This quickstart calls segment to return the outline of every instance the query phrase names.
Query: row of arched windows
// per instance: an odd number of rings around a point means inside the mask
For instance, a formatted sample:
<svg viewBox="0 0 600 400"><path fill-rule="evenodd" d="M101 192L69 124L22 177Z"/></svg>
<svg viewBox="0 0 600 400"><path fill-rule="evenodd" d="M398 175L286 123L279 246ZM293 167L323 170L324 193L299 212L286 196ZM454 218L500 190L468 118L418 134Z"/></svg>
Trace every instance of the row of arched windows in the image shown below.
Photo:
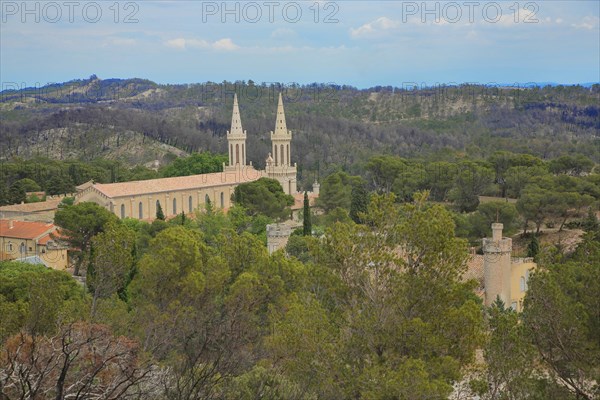
<svg viewBox="0 0 600 400"><path fill-rule="evenodd" d="M144 209L143 202L138 202L138 219L144 219ZM178 214L177 207L177 199L173 197L172 206L172 215ZM189 213L193 212L193 197L189 195L188 200L188 211ZM120 209L120 215L121 219L126 218L126 209L125 204L121 204ZM220 197L220 207L224 208L225 204L224 197L224 192L221 192ZM205 194L205 204L207 204L210 200L209 194ZM158 199L156 202L155 211L162 205Z"/></svg>

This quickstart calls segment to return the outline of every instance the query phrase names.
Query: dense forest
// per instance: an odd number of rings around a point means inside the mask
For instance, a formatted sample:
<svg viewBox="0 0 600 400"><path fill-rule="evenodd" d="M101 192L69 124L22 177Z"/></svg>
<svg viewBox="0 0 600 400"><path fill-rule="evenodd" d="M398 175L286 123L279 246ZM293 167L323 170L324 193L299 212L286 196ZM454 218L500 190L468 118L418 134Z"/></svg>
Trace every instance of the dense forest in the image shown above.
<svg viewBox="0 0 600 400"><path fill-rule="evenodd" d="M88 271L85 288L66 273L14 262L0 263L0 392L5 398L60 399L382 399L468 399L595 399L599 394L599 358L600 226L596 217L589 218L584 239L571 254L544 245L536 255L540 267L531 276L523 313L517 313L500 302L487 309L473 291L478 282L461 280L469 256L466 240L455 237L453 215L443 206L428 201L427 192L415 194L413 203L398 203L392 194L367 196L367 202L355 201L367 195L354 189L352 197L359 223L326 218L322 235L300 230L290 238L286 254L281 251L269 255L257 227L265 224L260 205L253 212L237 204L226 215L209 205L192 219L183 215L166 222L158 216L154 223L119 219L93 202L62 206L55 217L66 238L78 252L81 271Z"/></svg>
<svg viewBox="0 0 600 400"><path fill-rule="evenodd" d="M171 161L182 152L224 152L226 148L225 134L230 124L233 93L238 92L243 125L248 132L248 158L258 167L262 167L270 147L269 133L274 127L277 92L283 92L289 127L294 133L292 159L299 164L302 183L311 183L317 174L326 175L338 167L356 174L371 155L386 154L425 160L450 161L461 157L486 158L498 149L534 155L546 160L565 155L581 154L596 162L600 161L598 131L600 127L599 86L501 87L478 85L440 86L428 88L377 87L359 90L353 87L321 84L304 85L260 84L248 81L178 85L160 85L142 79L101 80L94 76L87 79L36 88L2 91L0 103L0 159L43 157L60 160L75 159L90 161L100 157L124 162L131 166L157 161L162 165Z"/></svg>

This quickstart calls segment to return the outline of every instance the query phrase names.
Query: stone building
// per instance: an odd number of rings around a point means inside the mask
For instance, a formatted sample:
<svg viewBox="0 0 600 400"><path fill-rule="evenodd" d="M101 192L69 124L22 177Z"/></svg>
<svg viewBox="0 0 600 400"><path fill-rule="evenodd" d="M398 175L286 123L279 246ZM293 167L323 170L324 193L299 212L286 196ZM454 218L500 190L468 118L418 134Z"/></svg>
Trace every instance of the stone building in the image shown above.
<svg viewBox="0 0 600 400"><path fill-rule="evenodd" d="M57 227L51 223L9 220L0 220L0 261L14 260L18 261L31 262L32 258L37 261L34 263L41 263L50 268L61 270L65 270L68 266L68 256L66 247L58 243L53 239L52 234L57 234Z"/></svg>
<svg viewBox="0 0 600 400"><path fill-rule="evenodd" d="M120 218L154 219L159 205L166 217L172 217L183 212L188 213L203 207L210 200L213 206L227 210L231 205L231 198L236 186L242 183L255 181L263 177L273 178L280 182L285 193L293 195L297 192L296 164L291 164L291 131L287 131L282 95L279 93L275 130L271 135L273 153L268 155L265 170L259 171L246 162L246 142L247 132L243 130L237 97L234 95L231 129L227 132L228 150L228 163L223 165L223 172L198 175L106 184L90 183L79 186L76 196L76 203L89 201L94 202L108 209Z"/></svg>

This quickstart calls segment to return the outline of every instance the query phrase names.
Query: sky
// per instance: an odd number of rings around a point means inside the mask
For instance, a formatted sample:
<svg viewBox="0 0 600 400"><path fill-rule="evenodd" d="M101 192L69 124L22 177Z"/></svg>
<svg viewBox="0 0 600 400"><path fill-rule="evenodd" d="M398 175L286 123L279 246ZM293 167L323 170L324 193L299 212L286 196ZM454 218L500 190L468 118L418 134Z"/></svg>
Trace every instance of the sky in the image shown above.
<svg viewBox="0 0 600 400"><path fill-rule="evenodd" d="M14 1L0 0L0 79L3 88L26 87L86 78L93 74L101 78L144 78L160 83L186 83L248 80L288 84L313 82L343 84L364 88L380 85L403 87L426 86L469 82L483 84L550 82L567 84L600 82L600 1L428 1L183 1Z"/></svg>

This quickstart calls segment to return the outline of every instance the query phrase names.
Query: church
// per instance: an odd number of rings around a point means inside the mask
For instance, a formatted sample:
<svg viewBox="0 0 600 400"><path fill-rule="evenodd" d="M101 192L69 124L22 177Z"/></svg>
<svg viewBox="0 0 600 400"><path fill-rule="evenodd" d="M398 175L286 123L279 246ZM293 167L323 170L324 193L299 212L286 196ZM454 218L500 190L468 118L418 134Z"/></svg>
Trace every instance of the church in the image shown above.
<svg viewBox="0 0 600 400"><path fill-rule="evenodd" d="M195 209L202 208L210 201L212 205L227 210L231 205L231 198L236 186L242 183L250 182L266 177L278 180L286 194L295 195L297 191L297 166L291 162L291 146L292 132L287 129L283 100L280 92L278 100L275 130L271 131L272 151L267 156L265 170L256 170L246 159L246 141L247 133L242 127L237 95L234 95L231 129L227 132L228 150L228 163L223 165L223 172L148 180L105 184L88 182L78 187L75 202L94 202L106 208L120 218L133 218L143 220L153 220L160 205L166 218L182 213L192 213Z"/></svg>

